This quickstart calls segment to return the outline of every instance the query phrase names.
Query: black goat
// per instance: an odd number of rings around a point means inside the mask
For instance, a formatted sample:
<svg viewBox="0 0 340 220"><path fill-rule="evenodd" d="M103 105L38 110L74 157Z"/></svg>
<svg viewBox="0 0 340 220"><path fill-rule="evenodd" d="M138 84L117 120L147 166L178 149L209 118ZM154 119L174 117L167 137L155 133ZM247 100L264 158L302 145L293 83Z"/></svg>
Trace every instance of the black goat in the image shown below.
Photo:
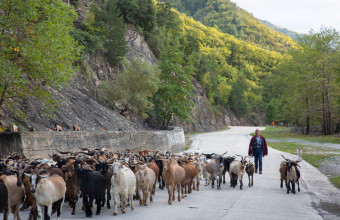
<svg viewBox="0 0 340 220"><path fill-rule="evenodd" d="M105 197L105 190L107 185L105 177L99 172L97 171L93 171L81 168L76 170L75 171L77 175L77 181L83 196L83 204L85 207L86 217L92 217L92 213L90 201L88 201L92 198L96 200L97 208L96 214L99 215L101 210L101 202L104 195Z"/></svg>
<svg viewBox="0 0 340 220"><path fill-rule="evenodd" d="M8 217L9 212L8 211L8 191L6 186L2 179L0 177L0 212L3 212L4 219L7 219Z"/></svg>

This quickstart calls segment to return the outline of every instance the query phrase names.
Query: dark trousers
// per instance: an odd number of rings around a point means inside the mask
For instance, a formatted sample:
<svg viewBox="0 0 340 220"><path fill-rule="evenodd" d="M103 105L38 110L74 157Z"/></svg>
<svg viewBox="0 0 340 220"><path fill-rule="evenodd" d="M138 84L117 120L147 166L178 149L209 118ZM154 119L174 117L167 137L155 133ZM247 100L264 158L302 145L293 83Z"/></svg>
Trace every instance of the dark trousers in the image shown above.
<svg viewBox="0 0 340 220"><path fill-rule="evenodd" d="M259 167L259 171L262 171L262 165L263 151L262 147L258 148L254 148L253 150L253 153L255 165L255 169L258 170Z"/></svg>

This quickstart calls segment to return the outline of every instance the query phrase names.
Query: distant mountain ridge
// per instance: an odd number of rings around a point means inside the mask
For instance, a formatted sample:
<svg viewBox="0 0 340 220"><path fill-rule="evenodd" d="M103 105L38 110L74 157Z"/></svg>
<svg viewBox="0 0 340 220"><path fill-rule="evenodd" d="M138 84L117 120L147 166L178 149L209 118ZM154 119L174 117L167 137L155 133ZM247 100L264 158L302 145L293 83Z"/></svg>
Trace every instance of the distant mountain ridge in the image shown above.
<svg viewBox="0 0 340 220"><path fill-rule="evenodd" d="M168 3L177 10L190 16L195 20L203 23L204 25L215 28L219 31L225 33L235 36L238 39L240 39L249 43L255 44L265 49L282 53L286 53L288 49L296 46L296 41L290 37L267 26L260 21L247 11L237 6L237 4L228 0L210 1L212 0L159 0Z"/></svg>
<svg viewBox="0 0 340 220"><path fill-rule="evenodd" d="M300 34L296 32L290 30L286 28L285 28L275 25L268 21L259 19L260 18L257 18L258 20L270 28L274 30L282 33L291 37L292 39L297 40L297 38Z"/></svg>

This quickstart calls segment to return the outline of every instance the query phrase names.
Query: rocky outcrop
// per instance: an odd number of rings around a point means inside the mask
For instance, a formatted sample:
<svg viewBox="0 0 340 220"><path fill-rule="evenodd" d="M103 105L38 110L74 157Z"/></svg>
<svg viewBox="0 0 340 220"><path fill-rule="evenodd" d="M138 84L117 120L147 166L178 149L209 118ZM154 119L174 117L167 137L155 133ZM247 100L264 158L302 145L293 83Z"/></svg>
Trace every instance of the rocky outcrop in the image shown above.
<svg viewBox="0 0 340 220"><path fill-rule="evenodd" d="M127 25L126 42L127 42L128 50L126 57L129 60L136 58L141 58L144 62L148 62L154 65L158 64L157 63L157 59L156 58L150 49L143 36L137 30L135 26L131 25Z"/></svg>
<svg viewBox="0 0 340 220"><path fill-rule="evenodd" d="M240 120L231 112L227 112L225 109L219 117L216 117L210 104L205 94L204 90L196 80L194 79L192 82L195 88L194 96L193 99L194 105L190 113L190 117L192 118L192 122L183 122L177 119L176 118L173 124L175 126L182 126L185 132L191 132L210 131L220 129L225 126L236 125L240 125Z"/></svg>

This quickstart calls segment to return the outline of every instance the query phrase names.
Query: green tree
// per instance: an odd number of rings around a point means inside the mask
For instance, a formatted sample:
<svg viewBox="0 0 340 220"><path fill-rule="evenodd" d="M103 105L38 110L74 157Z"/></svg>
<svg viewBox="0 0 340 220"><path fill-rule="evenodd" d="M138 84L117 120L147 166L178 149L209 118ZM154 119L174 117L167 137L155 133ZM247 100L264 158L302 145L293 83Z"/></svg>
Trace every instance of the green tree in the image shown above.
<svg viewBox="0 0 340 220"><path fill-rule="evenodd" d="M55 102L47 88L50 87L61 89L69 80L73 74L74 70L73 64L78 58L79 52L79 48L74 40L69 33L74 29L73 22L77 17L76 13L71 8L61 1L57 0L2 0L0 3L1 12L0 13L0 109L6 101L12 102L15 100L31 95L38 96L45 105L51 109Z"/></svg>
<svg viewBox="0 0 340 220"><path fill-rule="evenodd" d="M139 6L139 8L136 20L137 25L138 25L143 29L145 33L150 34L151 34L155 27L156 23L156 13L154 5L153 0L138 0Z"/></svg>
<svg viewBox="0 0 340 220"><path fill-rule="evenodd" d="M117 0L106 0L103 8L101 11L98 7L94 7L93 9L95 13L95 18L96 26L99 27L99 32L98 34L102 36L103 40L103 48L105 57L110 64L114 66L118 64L122 60L125 55L127 51L127 46L125 40L126 29L124 21L120 11L117 5Z"/></svg>
<svg viewBox="0 0 340 220"><path fill-rule="evenodd" d="M181 50L179 40L177 39L169 40L166 43L165 48L161 55L161 62L159 66L161 70L161 76L160 74L161 83L159 88L154 97L155 113L158 120L162 127L166 128L174 117L177 117L182 120L189 120L189 114L193 104L190 98L192 98L194 88L191 82L194 71L192 61L185 58L183 51Z"/></svg>
<svg viewBox="0 0 340 220"><path fill-rule="evenodd" d="M282 63L278 68L278 73L276 79L276 84L284 85L280 98L282 103L289 111L288 118L293 119L299 124L308 126L306 132L308 134L311 123L316 123L322 126L322 134L332 134L334 125L331 123L337 116L337 101L339 87L335 80L339 77L340 63L340 36L338 32L333 29L323 28L318 32L311 31L308 35L303 36L299 38L300 47L289 52L291 58Z"/></svg>
<svg viewBox="0 0 340 220"><path fill-rule="evenodd" d="M130 111L137 113L140 117L144 119L147 117L147 113L151 110L153 106L152 102L152 98L158 88L159 82L159 77L160 71L157 67L147 63L139 59L135 59L131 61L125 60L124 63L125 70L118 73L116 77L116 82L111 82L107 81L102 84L100 88L101 92L107 100L111 103L115 102L119 102L123 106L120 112L121 115L126 115Z"/></svg>

